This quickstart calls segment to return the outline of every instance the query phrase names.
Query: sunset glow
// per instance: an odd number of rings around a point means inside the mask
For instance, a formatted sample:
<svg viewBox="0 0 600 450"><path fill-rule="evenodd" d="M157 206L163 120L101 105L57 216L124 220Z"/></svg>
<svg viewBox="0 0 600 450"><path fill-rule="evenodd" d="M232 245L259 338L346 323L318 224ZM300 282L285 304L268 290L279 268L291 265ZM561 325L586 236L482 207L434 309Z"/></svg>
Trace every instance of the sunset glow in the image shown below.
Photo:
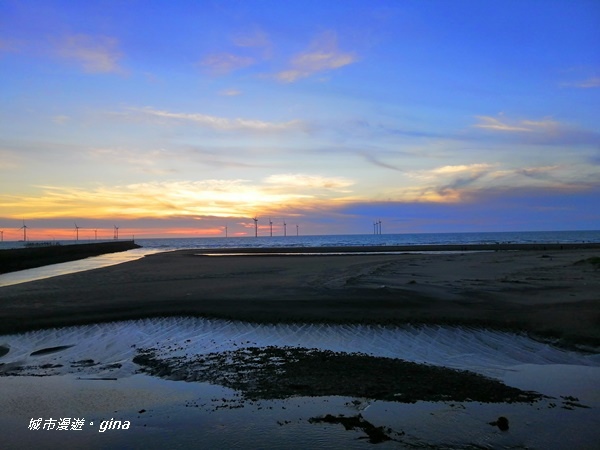
<svg viewBox="0 0 600 450"><path fill-rule="evenodd" d="M303 234L371 233L373 219L383 220L386 233L416 232L599 229L600 219L600 55L600 3L588 1L524 2L401 2L384 0L313 3L244 1L202 2L90 2L6 0L0 7L0 225L4 240L21 240L24 220L31 240L74 239L76 222L86 239L111 238L116 223L125 236L226 236L254 236L254 217L259 217L259 234L269 234L269 219L276 219L278 234L283 221L299 225Z"/></svg>

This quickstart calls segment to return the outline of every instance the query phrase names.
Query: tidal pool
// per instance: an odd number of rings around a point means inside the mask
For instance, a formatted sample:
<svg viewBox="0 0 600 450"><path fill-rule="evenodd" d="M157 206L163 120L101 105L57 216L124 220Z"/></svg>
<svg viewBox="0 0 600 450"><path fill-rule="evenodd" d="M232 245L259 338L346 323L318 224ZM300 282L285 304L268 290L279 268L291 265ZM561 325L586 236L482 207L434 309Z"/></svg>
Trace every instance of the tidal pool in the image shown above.
<svg viewBox="0 0 600 450"><path fill-rule="evenodd" d="M67 445L84 445L94 448L185 448L191 445L218 448L437 448L594 448L600 437L596 424L600 422L600 355L566 351L521 335L488 330L431 326L401 327L353 325L295 324L270 325L184 317L140 320L43 330L0 337L0 375L0 419L8 448L54 448ZM242 391L212 382L186 382L170 373L162 377L140 373L142 367L133 360L142 350L151 348L155 357L178 362L183 368L203 357L262 348L314 349L342 354L361 354L471 371L525 391L535 391L544 397L535 402L495 403L466 400L399 402L361 396L297 394L283 398L251 398ZM29 430L31 419L42 419L41 424L64 418L85 420L80 430ZM373 444L364 424L384 430L389 439ZM100 430L101 423L129 422L129 428ZM506 432L491 424L502 416L508 418L510 426Z"/></svg>

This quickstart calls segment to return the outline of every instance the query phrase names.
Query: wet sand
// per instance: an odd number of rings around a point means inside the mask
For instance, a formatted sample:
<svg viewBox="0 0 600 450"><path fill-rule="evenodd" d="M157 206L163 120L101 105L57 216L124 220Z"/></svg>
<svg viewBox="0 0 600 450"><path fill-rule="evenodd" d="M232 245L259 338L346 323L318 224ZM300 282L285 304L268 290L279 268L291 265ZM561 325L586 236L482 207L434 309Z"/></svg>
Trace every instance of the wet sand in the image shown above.
<svg viewBox="0 0 600 450"><path fill-rule="evenodd" d="M536 250L433 254L369 254L283 255L207 256L195 249L155 254L139 260L105 268L0 288L0 333L5 334L41 328L149 317L189 315L261 322L400 323L433 323L476 326L527 331L533 335L559 338L565 342L600 346L600 280L599 251L594 249L545 251Z"/></svg>

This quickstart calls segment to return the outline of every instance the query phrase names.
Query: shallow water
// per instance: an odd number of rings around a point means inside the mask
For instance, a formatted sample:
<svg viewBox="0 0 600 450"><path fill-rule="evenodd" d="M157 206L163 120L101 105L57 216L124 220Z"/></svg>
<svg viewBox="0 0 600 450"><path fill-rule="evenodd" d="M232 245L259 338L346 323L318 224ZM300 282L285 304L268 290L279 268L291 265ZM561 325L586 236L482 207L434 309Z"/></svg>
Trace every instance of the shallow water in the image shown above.
<svg viewBox="0 0 600 450"><path fill-rule="evenodd" d="M69 262L55 264L29 269L12 272L4 274L0 274L0 287L22 283L73 273L96 269L109 266L136 260L150 254L159 252L161 250L140 248L123 252L111 253Z"/></svg>
<svg viewBox="0 0 600 450"><path fill-rule="evenodd" d="M15 335L0 336L0 345L10 349L0 360L6 373L21 365L18 376L0 377L0 421L8 432L7 443L45 445L49 448L66 444L96 448L132 447L157 448L186 448L199 445L208 448L370 448L362 430L345 430L341 424L313 424L308 419L327 414L353 416L358 414L375 425L389 427L394 441L378 444L376 448L427 448L431 445L447 448L593 448L600 438L596 425L600 420L600 356L562 350L520 335L486 330L442 327L400 327L308 324L260 325L240 322L194 318L167 318L130 321L37 331ZM131 361L138 348L157 348L159 354L187 358L199 354L268 345L309 347L344 352L358 352L474 371L526 390L534 390L554 398L531 404L483 404L472 402L421 402L406 404L342 397L298 397L281 400L244 401L238 392L220 386L165 380L135 373L140 368ZM70 417L85 416L86 425L83 432L28 431L27 426L32 417ZM131 421L131 429L99 432L99 423L110 419ZM509 418L511 427L508 433L488 424L502 415ZM579 398L576 403L590 407L566 409L570 396ZM49 350L34 357L31 353L45 349Z"/></svg>
<svg viewBox="0 0 600 450"><path fill-rule="evenodd" d="M45 373L62 374L70 372L69 362L85 359L94 359L98 364L87 369L88 373L121 377L131 375L137 368L131 361L138 348L158 348L158 355L180 356L201 354L257 346L289 346L324 349L339 352L360 352L375 356L393 357L411 361L469 370L486 375L503 376L513 366L523 364L562 364L586 366L600 366L600 354L585 354L567 351L531 339L523 335L489 330L435 326L412 326L396 327L372 325L288 324L258 324L234 321L181 317L126 321L34 331L21 334L0 336L0 344L10 348L9 353L0 359L2 363L25 365L64 364L62 368L33 370L35 374ZM73 345L63 350L39 356L30 356L32 352L47 348ZM120 369L105 369L104 366L122 364Z"/></svg>

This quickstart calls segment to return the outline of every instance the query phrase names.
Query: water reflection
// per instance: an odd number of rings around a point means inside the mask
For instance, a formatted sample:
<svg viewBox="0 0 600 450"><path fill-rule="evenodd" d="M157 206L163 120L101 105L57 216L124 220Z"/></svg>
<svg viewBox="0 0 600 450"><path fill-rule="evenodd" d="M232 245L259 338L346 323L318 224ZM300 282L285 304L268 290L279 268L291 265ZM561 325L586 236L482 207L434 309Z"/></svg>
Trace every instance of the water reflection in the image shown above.
<svg viewBox="0 0 600 450"><path fill-rule="evenodd" d="M73 273L105 267L139 259L146 255L160 252L156 249L139 248L122 252L110 253L69 262L54 264L46 266L2 274L0 276L0 287L22 283Z"/></svg>

